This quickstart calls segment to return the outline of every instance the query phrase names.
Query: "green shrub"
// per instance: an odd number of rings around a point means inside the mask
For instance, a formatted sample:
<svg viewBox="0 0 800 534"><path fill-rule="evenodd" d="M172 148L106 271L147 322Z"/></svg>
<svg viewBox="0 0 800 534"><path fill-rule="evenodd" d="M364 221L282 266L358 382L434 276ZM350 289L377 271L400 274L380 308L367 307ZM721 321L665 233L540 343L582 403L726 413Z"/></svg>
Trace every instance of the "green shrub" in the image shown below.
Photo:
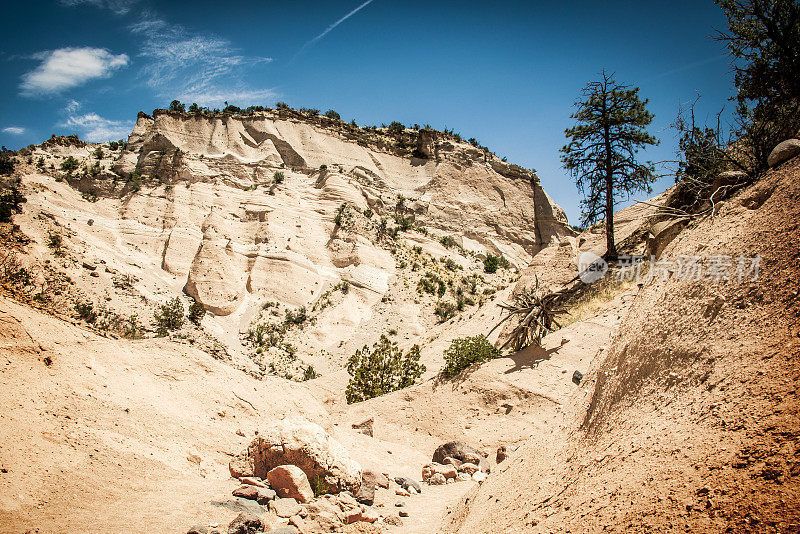
<svg viewBox="0 0 800 534"><path fill-rule="evenodd" d="M373 211L369 208L365 209L367 210L364 210L363 214L367 219L371 219L373 215Z"/></svg>
<svg viewBox="0 0 800 534"><path fill-rule="evenodd" d="M71 174L73 172L79 167L79 163L77 159L72 156L68 156L65 160L61 162L60 166L61 170L67 172L67 174Z"/></svg>
<svg viewBox="0 0 800 534"><path fill-rule="evenodd" d="M3 154L0 158L0 175L11 175L14 171L15 163L14 159Z"/></svg>
<svg viewBox="0 0 800 534"><path fill-rule="evenodd" d="M88 323L94 323L97 319L97 314L95 310L92 302L75 302L74 308L80 318L84 320Z"/></svg>
<svg viewBox="0 0 800 534"><path fill-rule="evenodd" d="M335 120L341 120L340 114L335 111L331 109L329 109L329 110L325 112L325 117Z"/></svg>
<svg viewBox="0 0 800 534"><path fill-rule="evenodd" d="M404 125L401 122L394 121L387 127L387 133L392 136L395 137L402 135L405 129Z"/></svg>
<svg viewBox="0 0 800 534"><path fill-rule="evenodd" d="M189 321L194 324L199 325L206 313L205 307L202 303L198 301L194 301L189 308L188 317Z"/></svg>
<svg viewBox="0 0 800 534"><path fill-rule="evenodd" d="M486 259L484 261L484 272L491 274L497 271L498 267L503 268L508 268L510 265L508 261L502 256L496 256L488 252Z"/></svg>
<svg viewBox="0 0 800 534"><path fill-rule="evenodd" d="M162 305L159 309L154 312L154 317L156 321L158 334L164 336L168 331L180 329L183 325L184 321L184 309L180 298L176 297Z"/></svg>
<svg viewBox="0 0 800 534"><path fill-rule="evenodd" d="M305 306L302 306L293 311L288 309L286 312L285 319L285 323L289 324L300 325L304 323L307 319L307 311Z"/></svg>
<svg viewBox="0 0 800 534"><path fill-rule="evenodd" d="M371 347L365 346L348 359L347 370L351 377L346 390L346 399L348 404L362 401L413 385L426 369L424 365L419 363L420 355L419 345L414 345L405 353L383 334L378 342Z"/></svg>
<svg viewBox="0 0 800 534"><path fill-rule="evenodd" d="M443 296L446 291L446 284L439 276L429 271L428 270L418 283L417 289L421 292L422 291L432 294L436 294L440 297Z"/></svg>
<svg viewBox="0 0 800 534"><path fill-rule="evenodd" d="M440 372L441 376L448 378L452 377L474 364L502 356L501 351L492 346L484 335L477 336L454 339L449 347L444 354L445 365Z"/></svg>
<svg viewBox="0 0 800 534"><path fill-rule="evenodd" d="M185 112L186 110L186 106L178 100L174 100L170 103L169 110L169 111L176 112Z"/></svg>
<svg viewBox="0 0 800 534"><path fill-rule="evenodd" d="M302 381L306 381L317 378L318 375L313 366L309 365L304 371Z"/></svg>
<svg viewBox="0 0 800 534"><path fill-rule="evenodd" d="M63 247L63 238L61 234L53 231L49 231L48 234L48 247L52 250L55 255L60 256L64 254Z"/></svg>
<svg viewBox="0 0 800 534"><path fill-rule="evenodd" d="M14 213L19 213L23 210L21 205L28 201L15 184L13 185L5 191L0 192L0 222L11 222Z"/></svg>
<svg viewBox="0 0 800 534"><path fill-rule="evenodd" d="M97 147L93 153L93 156L97 159L99 160L103 158L104 157L104 153L101 147Z"/></svg>
<svg viewBox="0 0 800 534"><path fill-rule="evenodd" d="M437 304L434 310L434 314L439 317L439 322L444 322L451 318L455 315L456 311L456 304L449 301L440 300Z"/></svg>
<svg viewBox="0 0 800 534"><path fill-rule="evenodd" d="M284 173L279 171L276 171L273 176L273 182L276 184L280 184L284 181L285 177Z"/></svg>
<svg viewBox="0 0 800 534"><path fill-rule="evenodd" d="M447 248L451 248L457 246L457 244L455 240L450 236L444 236L439 239L439 240L441 244Z"/></svg>
<svg viewBox="0 0 800 534"><path fill-rule="evenodd" d="M398 226L399 230L404 232L408 231L413 227L413 223L410 217L405 217L397 215L395 217L395 222Z"/></svg>

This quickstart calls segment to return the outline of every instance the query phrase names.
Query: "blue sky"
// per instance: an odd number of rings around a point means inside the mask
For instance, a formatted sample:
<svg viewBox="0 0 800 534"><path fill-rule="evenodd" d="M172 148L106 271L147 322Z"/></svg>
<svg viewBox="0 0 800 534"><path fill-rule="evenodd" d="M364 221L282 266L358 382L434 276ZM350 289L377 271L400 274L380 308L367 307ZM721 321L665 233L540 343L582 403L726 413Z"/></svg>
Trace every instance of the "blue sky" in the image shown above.
<svg viewBox="0 0 800 534"><path fill-rule="evenodd" d="M615 72L619 81L639 85L656 117L650 129L663 143L643 154L643 158L658 161L674 159L677 141L670 127L681 104L691 103L700 92L700 117L713 116L733 93L730 67L721 44L710 39L716 29L725 29L725 19L713 1L578 1L480 2L360 0L351 1L159 2L152 0L32 0L5 4L0 27L0 143L14 149L44 140L52 134L76 134L93 141L127 137L137 112L166 106L174 98L215 107L225 100L237 105L272 105L280 99L295 107L331 108L362 125L396 121L452 128L466 138L473 137L508 160L537 170L547 191L564 207L572 223L578 223L579 199L573 181L561 167L558 150L565 142L563 133L581 88L603 68ZM665 176L654 188L660 192L673 181Z"/></svg>

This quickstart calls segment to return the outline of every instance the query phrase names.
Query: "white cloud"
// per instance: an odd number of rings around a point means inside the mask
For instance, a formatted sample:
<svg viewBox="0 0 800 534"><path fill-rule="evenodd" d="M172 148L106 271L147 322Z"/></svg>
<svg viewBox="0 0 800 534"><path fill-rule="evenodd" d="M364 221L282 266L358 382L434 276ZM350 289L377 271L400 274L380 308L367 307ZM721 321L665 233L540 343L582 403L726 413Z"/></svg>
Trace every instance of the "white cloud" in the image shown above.
<svg viewBox="0 0 800 534"><path fill-rule="evenodd" d="M170 25L161 19L152 17L130 26L131 32L145 37L140 55L148 62L142 71L147 84L168 99L176 98L205 105L220 104L225 100L242 105L256 104L275 95L270 90L253 90L244 81L244 74L254 66L271 62L272 58L241 55L228 39L192 33L180 25Z"/></svg>
<svg viewBox="0 0 800 534"><path fill-rule="evenodd" d="M69 101L65 107L64 111L68 114L73 114L77 112L80 108L81 106L80 102L77 101L73 99Z"/></svg>
<svg viewBox="0 0 800 534"><path fill-rule="evenodd" d="M124 15L128 13L134 5L140 1L138 0L60 0L61 4L66 6L91 5L100 8L104 8L109 10L118 15Z"/></svg>
<svg viewBox="0 0 800 534"><path fill-rule="evenodd" d="M2 132L5 133L13 135L21 135L25 132L25 128L22 127L10 126L2 129Z"/></svg>
<svg viewBox="0 0 800 534"><path fill-rule="evenodd" d="M70 116L66 121L58 126L65 128L72 128L79 133L80 137L91 142L99 142L118 139L126 137L131 131L134 124L130 121L118 121L106 119L94 113L87 113L87 114L75 116Z"/></svg>
<svg viewBox="0 0 800 534"><path fill-rule="evenodd" d="M21 86L23 94L33 95L37 94L54 93L83 84L92 79L109 77L113 71L129 64L129 57L125 54L116 55L105 49L86 47L81 48L62 48L37 54L33 57L42 61L34 70L23 75Z"/></svg>

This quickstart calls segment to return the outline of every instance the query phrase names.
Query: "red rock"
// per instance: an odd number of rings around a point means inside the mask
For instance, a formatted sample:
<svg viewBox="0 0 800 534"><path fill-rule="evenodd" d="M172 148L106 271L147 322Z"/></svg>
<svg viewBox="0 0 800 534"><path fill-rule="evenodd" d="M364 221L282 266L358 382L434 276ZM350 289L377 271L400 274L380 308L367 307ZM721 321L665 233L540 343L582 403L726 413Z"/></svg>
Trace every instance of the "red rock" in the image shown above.
<svg viewBox="0 0 800 534"><path fill-rule="evenodd" d="M240 497L253 500L257 499L259 487L248 485L243 485L233 491L233 496Z"/></svg>
<svg viewBox="0 0 800 534"><path fill-rule="evenodd" d="M283 465L275 468L267 473L267 478L271 487L276 491L277 495L283 498L293 498L302 503L306 503L311 502L314 498L314 494L307 477L303 470L296 466L292 465Z"/></svg>

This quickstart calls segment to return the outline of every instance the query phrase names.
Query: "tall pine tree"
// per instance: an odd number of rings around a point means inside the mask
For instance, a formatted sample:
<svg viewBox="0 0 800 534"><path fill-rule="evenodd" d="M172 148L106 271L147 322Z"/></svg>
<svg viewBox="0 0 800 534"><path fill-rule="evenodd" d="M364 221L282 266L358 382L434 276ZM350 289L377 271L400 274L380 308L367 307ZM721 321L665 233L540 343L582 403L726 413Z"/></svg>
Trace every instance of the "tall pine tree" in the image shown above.
<svg viewBox="0 0 800 534"><path fill-rule="evenodd" d="M581 204L583 225L590 225L604 218L606 226L607 248L605 258L616 259L617 253L614 238L613 220L615 195L630 194L639 191L652 192L651 185L655 180L654 168L651 163L638 163L637 151L650 145L656 145L660 142L644 129L652 122L653 114L646 110L647 99L641 101L638 88L617 84L613 75L602 71L600 80L587 84L575 106L579 109L570 117L578 123L564 132L570 143L561 148L563 165L575 179L578 189L585 197Z"/></svg>

